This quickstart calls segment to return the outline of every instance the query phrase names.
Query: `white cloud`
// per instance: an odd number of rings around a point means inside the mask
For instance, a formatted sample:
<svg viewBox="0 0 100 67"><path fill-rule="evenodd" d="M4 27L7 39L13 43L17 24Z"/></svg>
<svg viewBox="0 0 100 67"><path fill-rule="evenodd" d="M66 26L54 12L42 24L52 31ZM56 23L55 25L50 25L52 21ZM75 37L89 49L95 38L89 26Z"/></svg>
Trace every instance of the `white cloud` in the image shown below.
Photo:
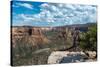
<svg viewBox="0 0 100 67"><path fill-rule="evenodd" d="M28 3L17 3L18 6L21 6L29 9L33 9L33 5L32 5Z"/></svg>
<svg viewBox="0 0 100 67"><path fill-rule="evenodd" d="M18 6L13 4L12 7L20 7Z"/></svg>
<svg viewBox="0 0 100 67"><path fill-rule="evenodd" d="M75 10L75 8L76 10L75 5L71 4L73 5L69 4L65 4L64 7L67 8L72 9L70 10Z"/></svg>
<svg viewBox="0 0 100 67"><path fill-rule="evenodd" d="M79 5L65 4L55 4L49 3L45 3L40 6L41 8L41 10L39 14L27 15L29 14L24 15L26 14L21 14L19 15L23 20L26 24L36 24L40 23L40 24L44 23L46 26L46 24L49 25L55 25L53 26L60 25L72 24L85 23L92 22L96 22L96 17L97 19L96 14L96 7L94 7L90 5ZM24 6L25 8L25 4L21 4L20 6ZM29 8L33 7L28 5L27 4L28 8Z"/></svg>
<svg viewBox="0 0 100 67"><path fill-rule="evenodd" d="M41 7L45 8L43 7L48 7L50 6L46 3L42 4Z"/></svg>

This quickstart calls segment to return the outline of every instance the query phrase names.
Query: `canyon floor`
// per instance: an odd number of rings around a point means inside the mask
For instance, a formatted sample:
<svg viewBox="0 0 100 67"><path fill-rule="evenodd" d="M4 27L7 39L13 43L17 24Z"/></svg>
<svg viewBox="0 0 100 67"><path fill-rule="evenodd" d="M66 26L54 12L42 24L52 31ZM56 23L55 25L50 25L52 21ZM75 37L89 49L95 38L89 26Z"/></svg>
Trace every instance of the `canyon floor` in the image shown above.
<svg viewBox="0 0 100 67"><path fill-rule="evenodd" d="M12 27L11 40L11 51L12 49L11 53L12 57L11 61L13 66L28 65L38 65L42 64L40 65L47 64L53 64L58 63L56 64L65 63L82 62L92 61L96 61L96 54L97 54L96 52L92 52L84 53L84 51L82 51L82 49L78 47L78 38L82 30L83 31L87 31L87 27L80 27L82 28L78 27L79 28L73 27L72 28L68 27L69 28L64 27L48 28L32 27ZM90 57L93 56L92 58ZM63 58L63 62L62 60Z"/></svg>

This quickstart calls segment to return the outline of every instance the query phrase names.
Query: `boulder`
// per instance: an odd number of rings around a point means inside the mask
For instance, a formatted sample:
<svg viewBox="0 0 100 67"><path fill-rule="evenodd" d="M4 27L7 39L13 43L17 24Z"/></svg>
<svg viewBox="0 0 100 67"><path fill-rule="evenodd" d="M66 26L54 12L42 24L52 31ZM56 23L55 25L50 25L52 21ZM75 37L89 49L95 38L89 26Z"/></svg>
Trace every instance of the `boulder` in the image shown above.
<svg viewBox="0 0 100 67"><path fill-rule="evenodd" d="M90 59L92 59L96 58L97 53L95 52L97 51L86 51L85 53L87 54Z"/></svg>
<svg viewBox="0 0 100 67"><path fill-rule="evenodd" d="M79 62L84 62L86 60L83 60L87 58L87 57L84 52L76 52L62 51L55 51L53 52L52 52L50 56L48 58L48 62L46 63L51 64L55 64L62 63L66 63Z"/></svg>

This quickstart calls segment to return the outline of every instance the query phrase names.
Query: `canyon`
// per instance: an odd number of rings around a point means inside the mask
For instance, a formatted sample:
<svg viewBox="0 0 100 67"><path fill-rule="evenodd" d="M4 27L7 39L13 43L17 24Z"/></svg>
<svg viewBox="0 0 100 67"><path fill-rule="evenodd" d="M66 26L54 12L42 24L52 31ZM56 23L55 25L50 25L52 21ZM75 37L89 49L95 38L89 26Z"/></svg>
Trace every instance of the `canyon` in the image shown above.
<svg viewBox="0 0 100 67"><path fill-rule="evenodd" d="M78 24L74 25L67 25L63 26L49 27L44 27L28 26L12 26L11 29L11 41L12 57L13 65L21 65L28 64L26 65L35 64L45 64L60 63L59 61L58 63L60 55L62 60L64 56L68 57L67 56L66 50L69 54L72 52L74 52L76 53L75 56L77 53L76 52L79 52L78 54L81 53L80 51L82 51L79 47L79 41L80 33L85 32L89 31L88 30L88 26L89 27L93 25L95 24ZM58 52L57 56L58 55L59 56L58 59L57 58L57 57L52 58L55 54L57 50ZM52 59L55 59L53 62ZM64 60L66 60L65 58ZM57 61L56 63L56 59ZM22 62L23 60L23 64ZM65 54L66 52L66 55Z"/></svg>

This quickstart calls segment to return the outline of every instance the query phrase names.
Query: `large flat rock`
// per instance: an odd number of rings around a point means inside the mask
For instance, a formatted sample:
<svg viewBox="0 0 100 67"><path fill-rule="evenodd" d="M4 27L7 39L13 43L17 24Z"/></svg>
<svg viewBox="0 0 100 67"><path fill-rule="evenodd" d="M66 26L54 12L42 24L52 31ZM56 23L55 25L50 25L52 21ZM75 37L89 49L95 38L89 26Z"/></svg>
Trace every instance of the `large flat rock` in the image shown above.
<svg viewBox="0 0 100 67"><path fill-rule="evenodd" d="M88 56L83 52L76 52L62 51L55 51L51 53L51 54L48 58L48 62L46 63L50 64L54 64L63 63L68 63L79 62L92 61L94 61L92 59L88 59Z"/></svg>

